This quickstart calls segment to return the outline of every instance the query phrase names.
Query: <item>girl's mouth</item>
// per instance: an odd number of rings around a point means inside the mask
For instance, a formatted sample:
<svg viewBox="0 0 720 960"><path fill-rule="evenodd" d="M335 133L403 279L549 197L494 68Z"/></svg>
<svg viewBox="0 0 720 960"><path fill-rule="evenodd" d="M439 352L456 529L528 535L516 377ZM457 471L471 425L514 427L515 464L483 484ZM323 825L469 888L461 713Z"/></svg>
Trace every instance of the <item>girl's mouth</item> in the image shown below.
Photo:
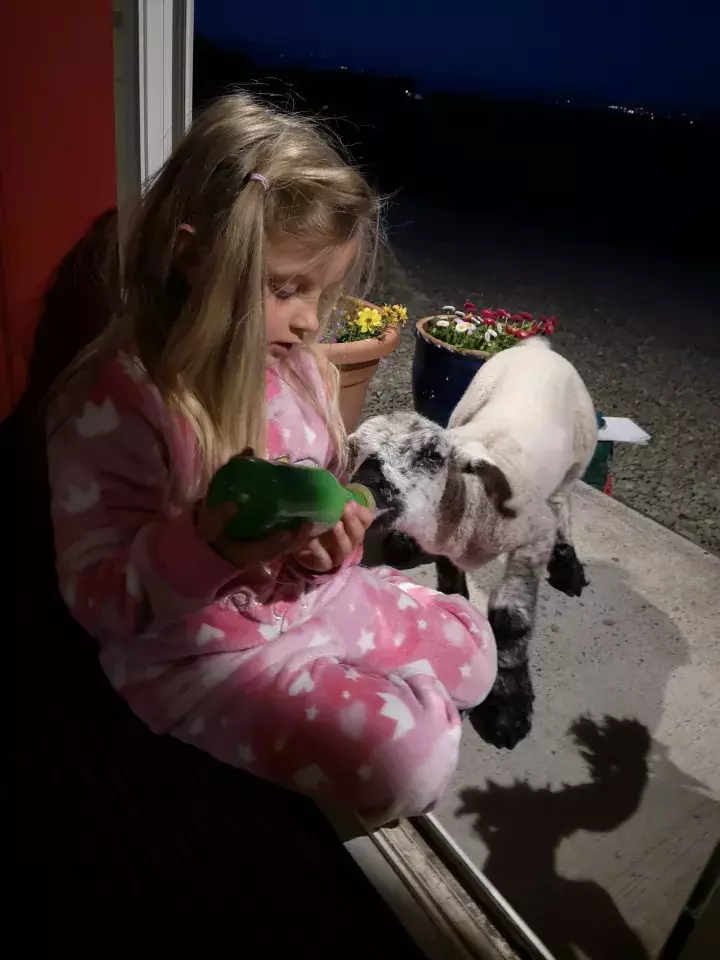
<svg viewBox="0 0 720 960"><path fill-rule="evenodd" d="M287 356L287 355L294 345L292 342L279 342L274 342L269 345L269 353L276 359L281 359Z"/></svg>

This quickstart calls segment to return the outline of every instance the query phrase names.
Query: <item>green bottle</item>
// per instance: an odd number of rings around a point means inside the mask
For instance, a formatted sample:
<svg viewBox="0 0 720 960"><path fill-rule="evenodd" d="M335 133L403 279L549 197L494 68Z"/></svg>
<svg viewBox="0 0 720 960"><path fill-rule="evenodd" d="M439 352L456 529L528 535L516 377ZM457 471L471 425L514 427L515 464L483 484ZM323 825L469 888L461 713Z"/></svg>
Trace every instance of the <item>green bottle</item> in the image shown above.
<svg viewBox="0 0 720 960"><path fill-rule="evenodd" d="M218 470L211 482L207 496L208 506L215 508L227 501L237 504L237 512L226 524L224 530L233 540L248 541L263 539L280 530L297 529L304 523L311 523L318 528L315 533L331 528L341 517L347 503L353 500L374 511L375 502L371 492L359 483L343 487L331 473L323 469L267 461L254 457L243 456L234 458Z"/></svg>

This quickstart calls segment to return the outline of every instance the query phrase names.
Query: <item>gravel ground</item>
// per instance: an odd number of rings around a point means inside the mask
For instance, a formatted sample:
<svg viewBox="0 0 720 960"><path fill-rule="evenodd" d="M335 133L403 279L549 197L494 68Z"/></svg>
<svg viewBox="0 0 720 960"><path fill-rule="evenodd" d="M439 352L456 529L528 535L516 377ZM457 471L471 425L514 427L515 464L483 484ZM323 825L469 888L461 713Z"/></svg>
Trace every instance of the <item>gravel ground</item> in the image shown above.
<svg viewBox="0 0 720 960"><path fill-rule="evenodd" d="M478 304L557 315L561 325L553 343L580 371L599 409L608 415L629 416L653 436L649 446L617 445L614 466L616 498L715 553L720 553L720 317L720 272L717 267L646 257L568 235L506 224L464 222L462 214L401 199L390 208L389 242L382 257L372 297L379 302L404 302L414 320L432 313L447 303L461 304L467 297ZM411 370L414 340L408 327L396 352L383 363L371 386L364 414L368 416L391 409L412 409Z"/></svg>

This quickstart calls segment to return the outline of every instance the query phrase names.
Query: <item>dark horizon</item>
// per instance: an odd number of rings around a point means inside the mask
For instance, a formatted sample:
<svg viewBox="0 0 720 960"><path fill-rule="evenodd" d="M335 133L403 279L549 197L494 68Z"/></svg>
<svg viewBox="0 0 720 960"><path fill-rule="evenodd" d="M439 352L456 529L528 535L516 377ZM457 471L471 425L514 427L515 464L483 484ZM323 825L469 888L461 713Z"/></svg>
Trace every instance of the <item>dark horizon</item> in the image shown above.
<svg viewBox="0 0 720 960"><path fill-rule="evenodd" d="M441 90L509 100L568 101L577 106L643 106L676 116L684 112L698 116L720 114L720 75L716 69L714 43L720 34L720 11L702 9L695 0L686 3L681 14L659 11L654 0L633 0L631 5L604 4L601 10L579 10L567 0L556 0L552 9L539 9L529 0L513 0L514 15L506 3L502 10L477 9L458 0L444 0L442 16L434 16L432 1L413 5L399 0L387 11L368 1L344 3L340 14L328 0L314 0L312 16L298 19L295 7L280 0L273 8L271 23L264 9L245 8L241 17L227 0L197 0L195 31L223 48L249 53L261 66L302 66L317 70L348 68L351 72L407 77L421 95ZM372 32L364 25L369 19L379 27Z"/></svg>

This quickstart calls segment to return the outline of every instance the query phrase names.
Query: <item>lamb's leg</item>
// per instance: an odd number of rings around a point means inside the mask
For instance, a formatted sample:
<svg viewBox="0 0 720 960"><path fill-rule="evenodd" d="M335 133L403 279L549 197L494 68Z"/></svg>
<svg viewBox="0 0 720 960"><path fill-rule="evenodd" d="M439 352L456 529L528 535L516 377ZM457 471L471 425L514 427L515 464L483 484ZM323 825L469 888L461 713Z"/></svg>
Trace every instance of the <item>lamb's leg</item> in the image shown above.
<svg viewBox="0 0 720 960"><path fill-rule="evenodd" d="M498 674L494 685L486 700L471 712L471 722L483 739L496 746L511 749L528 734L531 728L534 694L529 669L529 644L534 623L540 579L546 567L551 550L553 530L550 525L533 544L517 549L509 555L506 570L502 580L490 595L488 617L495 636L498 656Z"/></svg>
<svg viewBox="0 0 720 960"><path fill-rule="evenodd" d="M439 591L447 595L458 594L469 600L469 595L465 573L457 568L448 558L438 556L436 560L437 582Z"/></svg>
<svg viewBox="0 0 720 960"><path fill-rule="evenodd" d="M550 585L569 596L579 597L583 589L588 583L582 563L578 559L572 540L570 499L575 480L574 476L567 481L547 500L557 522L557 533L552 553L548 565L548 581Z"/></svg>

